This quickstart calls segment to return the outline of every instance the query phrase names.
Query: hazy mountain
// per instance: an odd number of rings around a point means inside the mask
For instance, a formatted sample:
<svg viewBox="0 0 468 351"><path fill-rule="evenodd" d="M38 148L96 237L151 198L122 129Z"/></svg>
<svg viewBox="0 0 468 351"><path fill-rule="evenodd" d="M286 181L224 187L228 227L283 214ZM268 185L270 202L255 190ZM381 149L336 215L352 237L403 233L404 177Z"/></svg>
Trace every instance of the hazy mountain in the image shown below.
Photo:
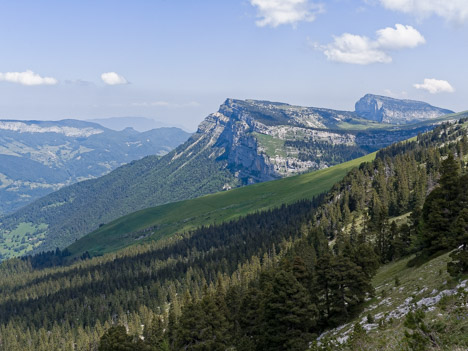
<svg viewBox="0 0 468 351"><path fill-rule="evenodd" d="M102 224L139 209L191 198L247 184L270 180L326 167L361 156L399 140L407 139L433 127L431 123L400 126L391 126L362 119L354 112L308 107L303 107L265 101L227 99L217 111L206 118L189 140L163 157L149 156L119 168L103 177L75 184L48 195L2 219L2 232L5 237L14 238L3 244L5 252L19 254L29 251L64 247ZM25 232L26 228L30 234L26 243L21 243L16 234L18 230Z"/></svg>
<svg viewBox="0 0 468 351"><path fill-rule="evenodd" d="M175 127L183 129L182 127L178 126L171 125L167 123L150 118L142 117L112 117L108 118L91 119L87 121L99 124L102 126L113 130L120 131L130 127L137 131L142 132L148 131L153 129L167 127Z"/></svg>
<svg viewBox="0 0 468 351"><path fill-rule="evenodd" d="M28 121L0 120L0 213L10 212L64 186L87 179L99 177L124 164L151 154L163 155L187 139L189 134L177 128L162 128L141 133L129 128L119 132L108 129L94 123L74 120L52 121Z"/></svg>

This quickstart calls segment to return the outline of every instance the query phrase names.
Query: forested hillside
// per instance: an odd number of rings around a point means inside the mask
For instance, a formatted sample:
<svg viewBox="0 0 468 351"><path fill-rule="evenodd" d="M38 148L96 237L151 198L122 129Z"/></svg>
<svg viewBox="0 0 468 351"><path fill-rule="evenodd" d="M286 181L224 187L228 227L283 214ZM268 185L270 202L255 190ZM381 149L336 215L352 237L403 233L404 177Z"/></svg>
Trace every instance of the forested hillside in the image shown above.
<svg viewBox="0 0 468 351"><path fill-rule="evenodd" d="M77 262L68 266L60 266L61 259L68 253L59 251L28 258L7 260L0 265L0 350L113 350L117 349L148 350L304 350L310 345L317 349L356 348L361 333L332 346L325 340L319 344L314 341L323 331L351 320L363 310L367 301L374 298L375 291L372 282L379 265L410 255L409 264L418 265L441 253L454 249L448 271L456 278L466 274L467 221L466 156L468 152L467 123L466 119L456 124L445 124L413 141L404 142L380 151L373 162L365 163L352 171L328 193L314 199L251 215L222 225L206 227L156 243L128 248L119 252ZM430 335L436 335L422 325L420 313L408 314L408 336L402 334L402 343L412 350L434 347ZM467 347L464 338L443 341L446 348ZM446 213L451 227L447 231ZM46 268L51 262L59 266Z"/></svg>
<svg viewBox="0 0 468 351"><path fill-rule="evenodd" d="M156 241L175 234L189 231L201 226L208 226L225 222L250 214L275 208L303 200L310 200L330 189L335 183L339 181L352 169L364 162L374 160L375 152L363 157L321 170L268 182L254 184L224 192L220 192L193 199L163 205L142 210L120 218L105 225L75 242L67 248L73 257L79 256L85 253L93 256L118 250L131 245L139 244L150 241Z"/></svg>

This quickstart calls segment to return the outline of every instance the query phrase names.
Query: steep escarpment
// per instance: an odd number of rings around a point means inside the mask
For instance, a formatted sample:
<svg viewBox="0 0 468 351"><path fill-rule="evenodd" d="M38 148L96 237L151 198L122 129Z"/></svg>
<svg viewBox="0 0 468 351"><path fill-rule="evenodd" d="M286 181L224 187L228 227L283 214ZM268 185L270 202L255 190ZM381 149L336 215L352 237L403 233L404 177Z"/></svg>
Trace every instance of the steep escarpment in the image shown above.
<svg viewBox="0 0 468 351"><path fill-rule="evenodd" d="M399 140L404 140L432 128L430 124L395 126L371 123L361 118L356 113L309 107L303 107L265 101L227 99L218 112L207 118L221 118L225 120L224 129L214 146L224 150L220 159L227 162L226 166L243 184L274 179L328 167L364 155L369 152L377 150Z"/></svg>
<svg viewBox="0 0 468 351"><path fill-rule="evenodd" d="M382 96L367 94L356 103L355 110L358 115L369 120L385 123L394 124L406 124L424 121L436 118L445 115L453 113L453 111L433 106L424 102L409 100L403 100Z"/></svg>

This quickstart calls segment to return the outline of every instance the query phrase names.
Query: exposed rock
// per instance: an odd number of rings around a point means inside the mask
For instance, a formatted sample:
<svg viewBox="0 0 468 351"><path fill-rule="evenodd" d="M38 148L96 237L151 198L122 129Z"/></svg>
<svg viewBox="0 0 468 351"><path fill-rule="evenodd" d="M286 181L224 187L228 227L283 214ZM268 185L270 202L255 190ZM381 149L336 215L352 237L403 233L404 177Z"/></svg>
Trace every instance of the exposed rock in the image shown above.
<svg viewBox="0 0 468 351"><path fill-rule="evenodd" d="M378 128L366 129L365 122L352 112L310 107L293 106L288 104L265 101L227 99L220 107L218 112L211 114L202 122L193 138L194 142L174 157L191 156L190 150L195 144L206 143L205 147L213 147L210 158L225 162L226 167L244 184L266 181L305 172L329 167L337 163L336 158L339 153L348 154L341 161L357 157L386 146L396 141L407 139L421 132L427 131L431 126L419 126L412 128L397 128L390 130L383 125ZM339 150L332 150L332 158L325 155L323 149L328 147L341 146ZM348 126L357 124L362 127L351 130L347 129Z"/></svg>
<svg viewBox="0 0 468 351"><path fill-rule="evenodd" d="M453 111L436 107L433 106L424 102L409 100L401 100L377 95L367 94L355 104L355 111L359 116L369 120L385 123L394 124L405 124L414 123L436 118L444 115L453 113Z"/></svg>

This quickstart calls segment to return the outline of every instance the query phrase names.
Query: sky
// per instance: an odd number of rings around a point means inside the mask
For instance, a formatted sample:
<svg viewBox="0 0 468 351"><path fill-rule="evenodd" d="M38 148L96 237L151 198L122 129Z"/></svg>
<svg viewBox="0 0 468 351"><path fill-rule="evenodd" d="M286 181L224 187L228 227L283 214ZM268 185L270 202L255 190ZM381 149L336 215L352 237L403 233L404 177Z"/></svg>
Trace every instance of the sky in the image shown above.
<svg viewBox="0 0 468 351"><path fill-rule="evenodd" d="M292 104L348 110L354 110L354 102L367 93L420 100L456 111L468 110L468 71L466 64L468 53L468 0L198 0L104 0L56 1L0 0L0 118L53 120L69 118L84 119L126 116L148 117L193 131L208 114L216 111L226 98L255 99L286 102Z"/></svg>

